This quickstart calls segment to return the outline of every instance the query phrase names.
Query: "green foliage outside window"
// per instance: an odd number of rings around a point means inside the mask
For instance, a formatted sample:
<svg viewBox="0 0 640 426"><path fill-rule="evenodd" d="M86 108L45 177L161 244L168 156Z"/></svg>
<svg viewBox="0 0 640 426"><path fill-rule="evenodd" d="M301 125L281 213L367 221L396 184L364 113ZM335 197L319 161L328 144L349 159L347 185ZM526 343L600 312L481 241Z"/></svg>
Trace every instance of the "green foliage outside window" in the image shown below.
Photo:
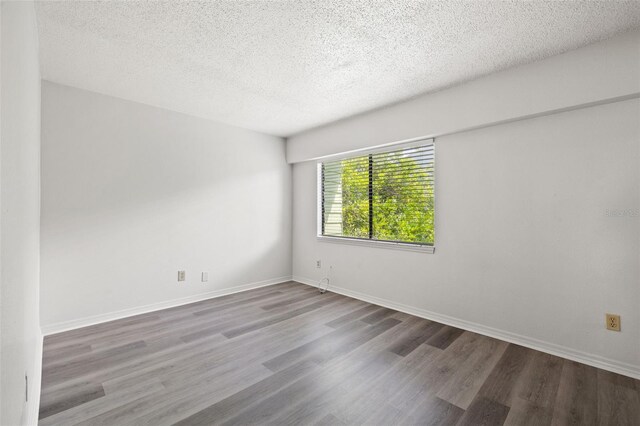
<svg viewBox="0 0 640 426"><path fill-rule="evenodd" d="M341 190L342 224L341 236L388 241L397 241L428 244L434 244L434 205L433 164L432 157L428 160L418 155L411 155L411 151L397 151L388 153L361 157L342 161L333 170L340 175ZM370 209L372 213L372 228L370 231Z"/></svg>

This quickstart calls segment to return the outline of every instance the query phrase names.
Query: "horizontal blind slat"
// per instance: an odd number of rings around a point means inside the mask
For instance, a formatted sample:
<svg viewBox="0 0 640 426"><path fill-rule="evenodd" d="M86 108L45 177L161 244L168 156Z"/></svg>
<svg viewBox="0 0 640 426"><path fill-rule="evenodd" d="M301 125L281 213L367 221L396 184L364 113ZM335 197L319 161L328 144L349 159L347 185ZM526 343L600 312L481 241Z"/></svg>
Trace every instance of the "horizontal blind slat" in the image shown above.
<svg viewBox="0 0 640 426"><path fill-rule="evenodd" d="M435 173L435 148L433 142L420 146L364 155L322 163L322 222L324 235L347 237L367 240L369 235L374 239L385 241L433 244L433 230L434 181ZM406 224L401 233L393 227ZM373 204L370 218L369 203ZM351 212L348 217L343 216L346 211ZM391 216L386 218L377 216L386 214ZM402 236L402 241L392 238ZM368 229L371 222L374 229ZM388 225L381 224L380 218ZM375 229L378 224L383 229Z"/></svg>

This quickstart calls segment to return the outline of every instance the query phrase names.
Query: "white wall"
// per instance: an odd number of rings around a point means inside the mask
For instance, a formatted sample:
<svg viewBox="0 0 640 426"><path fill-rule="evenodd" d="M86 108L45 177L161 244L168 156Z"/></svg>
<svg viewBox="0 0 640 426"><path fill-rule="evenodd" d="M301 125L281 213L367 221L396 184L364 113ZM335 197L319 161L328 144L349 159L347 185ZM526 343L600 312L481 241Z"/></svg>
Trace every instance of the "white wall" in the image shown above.
<svg viewBox="0 0 640 426"><path fill-rule="evenodd" d="M432 137L475 128L591 104L595 102L640 95L640 30L635 30L604 41L542 60L489 75L470 82L437 92L419 96L413 99L292 136L287 140L287 159L291 164L337 153L391 143L417 137Z"/></svg>
<svg viewBox="0 0 640 426"><path fill-rule="evenodd" d="M0 381L1 411L0 424L8 426L23 424L36 424L39 396L40 371L42 346L38 309L39 299L39 228L40 188L39 184L40 146L40 81L36 21L33 2L1 2L1 125L0 142L1 166L0 262L2 267L0 300L1 306L1 346ZM29 378L28 403L25 403L25 373Z"/></svg>
<svg viewBox="0 0 640 426"><path fill-rule="evenodd" d="M42 162L41 316L45 333L216 295L246 285L250 286L287 280L291 274L291 167L285 162L285 147L282 139L127 101L43 81ZM177 283L177 270L187 270L187 282ZM209 271L209 283L200 282L201 271Z"/></svg>
<svg viewBox="0 0 640 426"><path fill-rule="evenodd" d="M287 143L288 159L294 164L293 276L301 282L314 283L325 271L314 268L319 258L325 268L333 266L333 287L340 292L640 378L640 175L640 30L568 53L485 77L472 82L293 136ZM436 254L430 254L320 242L316 238L316 164L314 158L424 136L436 136ZM622 333L605 331L603 318L606 312L622 314ZM623 217L608 216L606 211L627 211Z"/></svg>
<svg viewBox="0 0 640 426"><path fill-rule="evenodd" d="M436 253L430 254L320 242L316 238L316 162L294 164L293 278L311 284L325 273L314 266L318 258L325 268L333 267L332 285L350 294L439 320L538 348L631 375L640 376L640 219L637 215L640 208L640 101L635 99L436 138ZM605 331L604 316L607 311L622 315L622 333ZM631 216L609 217L606 210L633 210Z"/></svg>

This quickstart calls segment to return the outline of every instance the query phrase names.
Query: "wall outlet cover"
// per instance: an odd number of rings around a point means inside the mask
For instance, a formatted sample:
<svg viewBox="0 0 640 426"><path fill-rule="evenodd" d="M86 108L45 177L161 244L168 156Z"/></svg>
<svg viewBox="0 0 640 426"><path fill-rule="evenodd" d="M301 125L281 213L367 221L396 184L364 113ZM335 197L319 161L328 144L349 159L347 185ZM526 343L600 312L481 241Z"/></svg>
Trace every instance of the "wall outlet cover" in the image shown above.
<svg viewBox="0 0 640 426"><path fill-rule="evenodd" d="M208 272L202 272L201 277L201 281L204 282L208 282Z"/></svg>
<svg viewBox="0 0 640 426"><path fill-rule="evenodd" d="M186 280L186 271L178 271L178 281L181 282Z"/></svg>
<svg viewBox="0 0 640 426"><path fill-rule="evenodd" d="M619 315L613 314L606 314L606 327L608 330L617 331L621 331L621 320Z"/></svg>

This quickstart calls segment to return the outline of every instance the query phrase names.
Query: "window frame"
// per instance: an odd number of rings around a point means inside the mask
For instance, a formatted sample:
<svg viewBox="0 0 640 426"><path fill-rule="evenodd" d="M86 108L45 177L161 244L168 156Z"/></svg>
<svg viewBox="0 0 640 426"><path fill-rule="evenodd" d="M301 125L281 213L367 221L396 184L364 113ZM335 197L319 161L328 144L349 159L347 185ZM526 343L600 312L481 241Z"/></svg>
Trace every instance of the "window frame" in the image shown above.
<svg viewBox="0 0 640 426"><path fill-rule="evenodd" d="M423 138L404 143L386 145L373 149L367 149L351 151L342 154L320 158L316 161L317 176L316 219L317 217L316 232L316 239L320 242L343 244L410 251L429 253L435 253L435 240L434 244L398 241L379 240L367 238L340 236L333 236L323 235L323 197L322 164L326 162L332 162L357 157L363 157L368 155L388 152L403 149L432 145L434 153L434 211L435 209L436 179L435 172L436 168L435 161L435 155L436 148L435 139L431 138ZM434 235L436 226L436 217L434 212Z"/></svg>

